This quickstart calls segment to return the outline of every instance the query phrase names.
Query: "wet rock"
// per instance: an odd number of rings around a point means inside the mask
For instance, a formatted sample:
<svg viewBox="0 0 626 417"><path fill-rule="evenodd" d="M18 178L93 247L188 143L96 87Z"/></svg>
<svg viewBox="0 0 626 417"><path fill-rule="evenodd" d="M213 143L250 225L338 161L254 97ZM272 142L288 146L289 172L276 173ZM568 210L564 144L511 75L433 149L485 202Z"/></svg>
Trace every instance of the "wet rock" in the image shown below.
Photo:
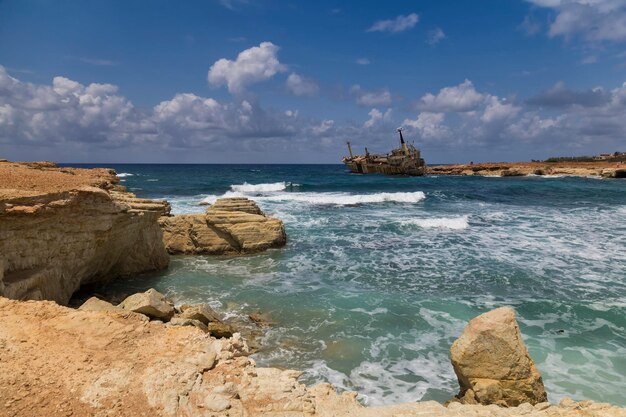
<svg viewBox="0 0 626 417"><path fill-rule="evenodd" d="M166 299L165 296L154 289L150 289L146 291L147 292L134 294L126 298L119 306L123 309L146 315L151 318L165 321L169 321L173 316L175 312L174 308L171 302Z"/></svg>
<svg viewBox="0 0 626 417"><path fill-rule="evenodd" d="M483 314L471 320L460 337L454 343L451 348L452 363L460 385L460 392L457 397L464 403L493 404L504 406L516 406L526 402L533 404L548 401L541 377L523 341L515 316L514 310L508 307L502 307Z"/></svg>
<svg viewBox="0 0 626 417"><path fill-rule="evenodd" d="M194 254L231 255L252 253L286 245L286 236L283 223L278 219L265 216L253 201L243 198L225 198L217 200L204 214L194 214L163 217L159 220L163 233L163 241L168 252L172 254Z"/></svg>

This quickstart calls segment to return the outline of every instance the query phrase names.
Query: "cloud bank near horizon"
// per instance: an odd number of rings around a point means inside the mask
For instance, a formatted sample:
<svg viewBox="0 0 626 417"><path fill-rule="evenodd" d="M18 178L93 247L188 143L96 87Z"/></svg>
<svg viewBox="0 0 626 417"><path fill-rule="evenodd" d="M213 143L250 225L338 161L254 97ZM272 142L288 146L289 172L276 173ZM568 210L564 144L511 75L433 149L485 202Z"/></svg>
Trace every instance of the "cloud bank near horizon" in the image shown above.
<svg viewBox="0 0 626 417"><path fill-rule="evenodd" d="M468 78L456 85L442 87L436 92L427 92L413 100L413 110L407 112L401 99L397 103L389 89L367 90L358 85L351 86L347 97L364 109L361 120L336 120L331 117L320 119L308 117L296 108L273 109L263 107L258 99L243 94L250 85L265 82L287 71L287 66L280 62L277 53L280 47L270 42L263 42L258 46L241 51L235 60L220 59L209 68L208 81L213 86L226 88L232 95L231 100L222 101L190 93L180 93L149 108L139 108L122 95L116 85L95 83L84 85L63 76L55 76L50 85L23 82L9 75L8 70L0 65L0 145L6 149L30 147L57 148L95 152L99 149L124 155L124 149L147 149L165 155L169 152L205 149L217 154L229 155L234 148L265 160L269 154L291 157L295 154L312 155L310 162L334 162L339 160L346 140L387 150L396 127L401 124L406 127L408 135L425 150L448 152L455 150L532 149L546 156L560 150L569 153L583 152L594 147L613 151L622 146L626 131L626 84L612 89L596 88L585 91L570 90L561 82L525 101L516 100L514 95L506 98L478 90ZM292 72L285 79L286 90L295 96L307 99L320 93L320 86L313 80Z"/></svg>

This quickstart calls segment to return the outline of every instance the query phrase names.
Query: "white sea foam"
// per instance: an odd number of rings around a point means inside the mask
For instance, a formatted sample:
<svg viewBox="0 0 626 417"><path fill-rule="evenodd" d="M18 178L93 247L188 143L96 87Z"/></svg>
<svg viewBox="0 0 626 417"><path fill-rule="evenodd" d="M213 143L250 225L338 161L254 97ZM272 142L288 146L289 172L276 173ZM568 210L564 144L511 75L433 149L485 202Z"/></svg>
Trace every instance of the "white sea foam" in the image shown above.
<svg viewBox="0 0 626 417"><path fill-rule="evenodd" d="M256 184L251 184L244 182L243 184L231 185L231 190L235 192L247 193L264 192L273 192L282 191L286 189L289 184L285 182L266 183Z"/></svg>
<svg viewBox="0 0 626 417"><path fill-rule="evenodd" d="M433 228L446 229L457 230L461 230L465 229L469 227L469 221L468 223L469 215L457 217L451 218L434 218L412 219L405 220L400 222L401 224L406 225L410 225L428 229Z"/></svg>
<svg viewBox="0 0 626 417"><path fill-rule="evenodd" d="M247 196L257 202L291 202L315 205L351 206L355 205L383 203L387 202L406 203L417 203L427 198L422 191L412 192L379 193L367 194L331 193L316 193L294 192L277 193L269 195L255 196ZM201 202L203 204L212 204L221 196L211 195L204 198ZM227 192L222 197L235 197L246 196L246 193L236 192Z"/></svg>
<svg viewBox="0 0 626 417"><path fill-rule="evenodd" d="M118 173L117 176L121 178L126 177L132 176L135 174L129 173Z"/></svg>

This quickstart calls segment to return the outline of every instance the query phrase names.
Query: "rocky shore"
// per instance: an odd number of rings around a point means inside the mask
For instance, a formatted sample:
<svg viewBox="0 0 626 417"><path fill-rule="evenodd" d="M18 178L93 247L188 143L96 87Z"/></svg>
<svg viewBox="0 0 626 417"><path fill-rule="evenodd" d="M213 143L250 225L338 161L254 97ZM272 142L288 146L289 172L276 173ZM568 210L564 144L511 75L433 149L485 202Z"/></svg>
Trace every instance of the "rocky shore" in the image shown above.
<svg viewBox="0 0 626 417"><path fill-rule="evenodd" d="M589 177L612 178L626 178L626 164L601 161L596 162L556 162L552 163L542 162L485 163L444 165L438 166L431 166L427 168L427 175L448 175L471 176L497 176L501 177L514 176L572 176Z"/></svg>
<svg viewBox="0 0 626 417"><path fill-rule="evenodd" d="M16 416L424 416L626 416L626 409L585 401L562 400L558 406L547 402L543 381L524 344L513 310L505 307L488 312L470 321L451 349L451 360L459 381L459 394L444 405L429 400L381 407L363 407L352 392L337 393L329 383L308 387L298 382L298 371L256 367L246 340L207 305L176 305L154 290L131 295L116 305L92 297L78 309L61 306L83 285L121 278L168 267L169 253L194 253L240 255L286 244L283 222L265 215L250 200L232 199L218 201L203 214L170 217L168 202L140 199L124 190L113 170L60 168L50 163L14 163L0 160L0 370L0 416Z"/></svg>

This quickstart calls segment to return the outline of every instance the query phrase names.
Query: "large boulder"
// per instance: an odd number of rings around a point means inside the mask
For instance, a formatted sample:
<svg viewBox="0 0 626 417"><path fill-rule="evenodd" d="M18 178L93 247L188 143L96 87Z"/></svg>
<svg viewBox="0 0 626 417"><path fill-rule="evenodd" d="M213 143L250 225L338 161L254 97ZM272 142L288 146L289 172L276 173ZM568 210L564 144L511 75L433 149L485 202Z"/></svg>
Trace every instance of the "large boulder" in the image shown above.
<svg viewBox="0 0 626 417"><path fill-rule="evenodd" d="M122 309L106 301L100 299L94 296L85 301L79 308L79 310L89 311L118 312L122 311Z"/></svg>
<svg viewBox="0 0 626 417"><path fill-rule="evenodd" d="M165 298L165 296L154 289L150 289L146 291L147 292L134 294L128 297L117 306L125 310L131 311L145 315L152 319L157 319L163 321L169 321L174 315L175 311L172 303Z"/></svg>
<svg viewBox="0 0 626 417"><path fill-rule="evenodd" d="M197 320L201 322L206 325L210 322L220 322L221 318L218 313L213 310L209 305L205 304L198 304L196 305L184 305L180 307L181 311L178 315L178 317L185 319Z"/></svg>
<svg viewBox="0 0 626 417"><path fill-rule="evenodd" d="M232 255L252 253L286 245L286 235L283 223L278 219L264 215L254 201L244 198L224 198L218 200L203 214L193 214L162 217L159 222L163 231L163 241L167 250L171 254L193 254Z"/></svg>
<svg viewBox="0 0 626 417"><path fill-rule="evenodd" d="M483 314L471 320L460 337L451 346L451 360L460 385L460 392L457 397L462 402L472 404L494 404L502 406L517 406L526 402L533 404L548 401L541 376L528 352L521 335L514 311L511 307L502 307Z"/></svg>

